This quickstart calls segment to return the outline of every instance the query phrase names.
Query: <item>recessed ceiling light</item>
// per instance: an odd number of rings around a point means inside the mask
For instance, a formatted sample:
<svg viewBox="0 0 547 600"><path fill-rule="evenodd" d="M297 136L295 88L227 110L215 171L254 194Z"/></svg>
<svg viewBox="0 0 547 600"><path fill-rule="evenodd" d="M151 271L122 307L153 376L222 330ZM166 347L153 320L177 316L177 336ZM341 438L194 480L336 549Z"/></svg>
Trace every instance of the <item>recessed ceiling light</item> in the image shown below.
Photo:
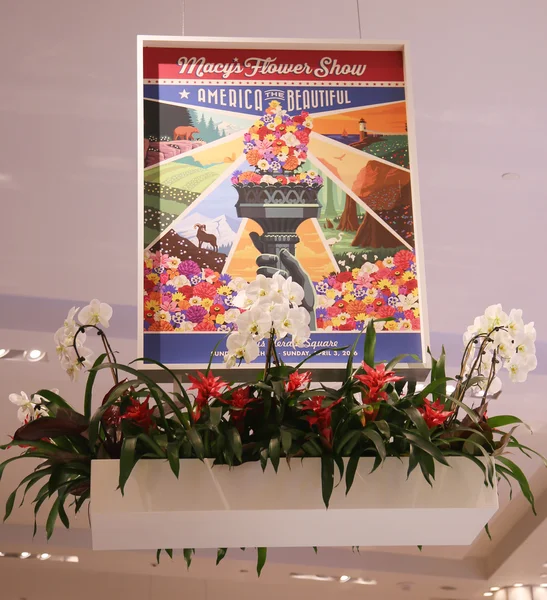
<svg viewBox="0 0 547 600"><path fill-rule="evenodd" d="M40 554L36 557L40 560L47 560L52 557L51 556L51 555L47 553L43 553L41 554Z"/></svg>
<svg viewBox="0 0 547 600"><path fill-rule="evenodd" d="M4 557L5 556L3 552L0 552L0 557Z"/></svg>
<svg viewBox="0 0 547 600"><path fill-rule="evenodd" d="M292 578L301 580L322 581L335 581L335 578L331 576L318 575L312 574L305 574L291 573L290 576Z"/></svg>
<svg viewBox="0 0 547 600"><path fill-rule="evenodd" d="M67 556L66 558L65 556L64 562L75 563L79 563L79 557L77 556Z"/></svg>
<svg viewBox="0 0 547 600"><path fill-rule="evenodd" d="M502 174L502 179L505 180L518 180L520 179L520 175L517 173L510 172Z"/></svg>
<svg viewBox="0 0 547 600"><path fill-rule="evenodd" d="M353 583L364 585L375 585L377 584L376 580L369 580L361 578L358 578L353 580Z"/></svg>
<svg viewBox="0 0 547 600"><path fill-rule="evenodd" d="M346 575L342 575L341 577L340 575L339 581L343 583L348 581L352 578L351 577Z"/></svg>
<svg viewBox="0 0 547 600"><path fill-rule="evenodd" d="M523 587L524 584L522 583L516 583L515 582L514 587Z"/></svg>
<svg viewBox="0 0 547 600"><path fill-rule="evenodd" d="M493 592L486 592L482 595L486 597L491 597L493 596Z"/></svg>
<svg viewBox="0 0 547 600"><path fill-rule="evenodd" d="M497 586L495 586L490 588L490 591L495 592L495 591L499 591L501 588Z"/></svg>
<svg viewBox="0 0 547 600"><path fill-rule="evenodd" d="M0 349L0 358L2 358L8 354L10 350L8 349Z"/></svg>
<svg viewBox="0 0 547 600"><path fill-rule="evenodd" d="M30 557L31 555L31 553L25 551L20 553L20 558L22 559L26 559Z"/></svg>
<svg viewBox="0 0 547 600"><path fill-rule="evenodd" d="M45 352L42 351L37 349L30 349L26 354L27 361L28 360L32 362L36 362L40 360L45 356Z"/></svg>
<svg viewBox="0 0 547 600"><path fill-rule="evenodd" d="M540 587L545 588L547 588L547 583L544 583L540 584Z"/></svg>

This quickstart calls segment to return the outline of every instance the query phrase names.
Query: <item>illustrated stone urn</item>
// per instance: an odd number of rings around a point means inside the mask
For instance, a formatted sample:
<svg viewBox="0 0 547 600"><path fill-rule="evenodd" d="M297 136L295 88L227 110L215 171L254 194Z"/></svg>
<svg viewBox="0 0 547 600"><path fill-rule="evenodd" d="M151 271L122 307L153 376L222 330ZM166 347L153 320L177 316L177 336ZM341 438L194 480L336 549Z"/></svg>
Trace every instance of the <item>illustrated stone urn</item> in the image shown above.
<svg viewBox="0 0 547 600"><path fill-rule="evenodd" d="M267 185L269 184L234 184L238 192L238 200L236 204L236 210L239 217L252 219L262 228L263 234L258 238L263 246L262 253L279 256L281 249L286 249L295 256L295 246L300 240L296 232L301 223L310 218L319 218L321 206L318 202L318 193L322 186L318 184L311 186L294 183ZM278 258L277 268L281 268Z"/></svg>

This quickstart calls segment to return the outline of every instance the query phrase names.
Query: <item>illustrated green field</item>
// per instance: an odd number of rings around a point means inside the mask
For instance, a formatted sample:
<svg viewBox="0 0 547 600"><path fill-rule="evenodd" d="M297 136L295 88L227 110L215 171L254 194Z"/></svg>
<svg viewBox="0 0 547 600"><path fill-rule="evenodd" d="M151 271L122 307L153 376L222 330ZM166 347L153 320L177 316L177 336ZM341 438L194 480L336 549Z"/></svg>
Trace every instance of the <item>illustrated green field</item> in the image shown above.
<svg viewBox="0 0 547 600"><path fill-rule="evenodd" d="M155 168L144 172L144 242L146 247L154 240L223 173L226 168L225 164L212 165L203 167L196 163L190 165L175 161L159 165Z"/></svg>
<svg viewBox="0 0 547 600"><path fill-rule="evenodd" d="M407 135L386 135L384 140L372 143L364 148L364 151L380 158L387 160L405 168L409 168L408 138Z"/></svg>

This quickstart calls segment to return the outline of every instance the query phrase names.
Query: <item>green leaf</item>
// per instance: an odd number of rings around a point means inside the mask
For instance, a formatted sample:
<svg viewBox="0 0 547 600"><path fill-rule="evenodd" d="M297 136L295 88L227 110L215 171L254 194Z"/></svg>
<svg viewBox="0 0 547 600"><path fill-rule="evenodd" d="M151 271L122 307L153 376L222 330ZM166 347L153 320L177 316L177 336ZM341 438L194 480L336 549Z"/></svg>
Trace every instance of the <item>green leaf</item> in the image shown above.
<svg viewBox="0 0 547 600"><path fill-rule="evenodd" d="M412 406L402 410L408 415L416 427L420 435L424 438L428 440L430 439L430 431L421 414L415 407Z"/></svg>
<svg viewBox="0 0 547 600"><path fill-rule="evenodd" d="M24 454L23 454L8 459L1 463L0 466L0 481L2 477L5 469L8 464L17 460L24 458L28 458L29 457Z"/></svg>
<svg viewBox="0 0 547 600"><path fill-rule="evenodd" d="M166 453L158 444L153 438L146 434L142 433L137 436L139 441L143 442L153 452L160 458L166 458Z"/></svg>
<svg viewBox="0 0 547 600"><path fill-rule="evenodd" d="M235 427L229 427L227 433L227 441L234 454L239 461L242 462L242 444L240 435L238 431Z"/></svg>
<svg viewBox="0 0 547 600"><path fill-rule="evenodd" d="M489 525L487 522L484 527L484 529L490 541L492 541L492 537L489 529Z"/></svg>
<svg viewBox="0 0 547 600"><path fill-rule="evenodd" d="M514 424L522 424L526 426L531 433L532 429L525 423L517 417L509 415L500 415L488 418L487 421L488 426L492 429Z"/></svg>
<svg viewBox="0 0 547 600"><path fill-rule="evenodd" d="M350 350L350 354L347 362L344 381L350 380L352 374L353 362L355 352L356 348L361 336L361 331L357 336Z"/></svg>
<svg viewBox="0 0 547 600"><path fill-rule="evenodd" d="M68 412L76 412L61 396L50 390L45 389L41 389L32 396L38 395L41 396L47 400L50 405L50 411L54 414L57 408L62 409Z"/></svg>
<svg viewBox="0 0 547 600"><path fill-rule="evenodd" d="M180 469L180 463L179 454L180 444L177 442L169 442L167 448L167 457L172 471L178 480Z"/></svg>
<svg viewBox="0 0 547 600"><path fill-rule="evenodd" d="M89 446L93 451L99 437L99 430L102 418L109 407L119 400L121 395L130 388L139 384L139 380L131 380L122 382L114 386L108 393L104 400L102 405L92 416L89 423ZM95 368L100 369L107 366L107 365L102 364ZM90 371L90 373L97 371Z"/></svg>
<svg viewBox="0 0 547 600"><path fill-rule="evenodd" d="M61 494L63 495L59 494L59 500L58 511L59 517L62 523L66 529L70 529L70 522L67 514L64 507L64 503L66 499L66 493Z"/></svg>
<svg viewBox="0 0 547 600"><path fill-rule="evenodd" d="M313 546L313 549L316 555L317 555L318 551L318 547L317 546Z"/></svg>
<svg viewBox="0 0 547 600"><path fill-rule="evenodd" d="M219 548L217 551L216 565L218 566L219 563L223 560L227 553L227 548Z"/></svg>
<svg viewBox="0 0 547 600"><path fill-rule="evenodd" d="M371 429L364 429L362 432L362 436L372 441L382 461L386 459L387 453L385 444L382 438L375 430Z"/></svg>
<svg viewBox="0 0 547 600"><path fill-rule="evenodd" d="M452 378L445 378L441 379L435 380L429 384L414 397L418 400L422 400L431 394L444 386L444 389L446 389L446 384L448 381L452 381Z"/></svg>
<svg viewBox="0 0 547 600"><path fill-rule="evenodd" d="M442 464L448 466L448 463L445 457L439 449L428 440L412 432L404 431L403 430L403 434L411 444L412 444L423 450L429 454L436 460Z"/></svg>
<svg viewBox="0 0 547 600"><path fill-rule="evenodd" d="M387 439L391 438L391 433L390 428L388 424L385 420L375 420L374 424L381 434Z"/></svg>
<svg viewBox="0 0 547 600"><path fill-rule="evenodd" d="M173 550L171 549L165 549L165 551L171 560L173 559Z"/></svg>
<svg viewBox="0 0 547 600"><path fill-rule="evenodd" d="M46 522L46 532L47 540L49 540L52 536L57 518L59 514L60 497L58 496L54 502L51 509Z"/></svg>
<svg viewBox="0 0 547 600"><path fill-rule="evenodd" d="M138 436L134 437L127 437L123 440L121 449L120 458L119 486L122 494L124 494L125 485L136 463L136 457L135 455L138 438Z"/></svg>
<svg viewBox="0 0 547 600"><path fill-rule="evenodd" d="M350 457L346 466L346 472L345 476L346 482L346 495L348 494L353 484L356 472L360 458L360 450L356 450Z"/></svg>
<svg viewBox="0 0 547 600"><path fill-rule="evenodd" d="M536 513L534 497L527 479L522 471L514 462L503 456L498 456L496 460L506 466L518 483L523 494L530 504L534 513L535 515Z"/></svg>
<svg viewBox="0 0 547 600"><path fill-rule="evenodd" d="M443 345L438 361L434 361L434 366L431 372L431 378L432 382L437 380L445 382L438 388L442 396L446 396L446 374L445 367L446 355L445 350Z"/></svg>
<svg viewBox="0 0 547 600"><path fill-rule="evenodd" d="M336 445L337 451L340 455L346 455L351 454L355 446L358 442L361 436L361 432L358 430L349 430Z"/></svg>
<svg viewBox="0 0 547 600"><path fill-rule="evenodd" d="M278 470L280 458L280 437L271 437L269 444L269 456L273 467L276 473Z"/></svg>
<svg viewBox="0 0 547 600"><path fill-rule="evenodd" d="M195 549L191 548L184 548L183 550L183 554L188 570L190 567L192 562L192 558L195 553Z"/></svg>
<svg viewBox="0 0 547 600"><path fill-rule="evenodd" d="M257 574L259 578L260 576L263 568L266 562L267 556L267 548L263 547L259 547L258 549L257 547Z"/></svg>
<svg viewBox="0 0 547 600"><path fill-rule="evenodd" d="M322 493L323 500L326 508L328 508L334 485L334 461L332 455L324 454L321 457L321 471Z"/></svg>
<svg viewBox="0 0 547 600"><path fill-rule="evenodd" d="M292 445L292 436L291 432L285 429L281 429L281 444L283 452L287 455L289 454L290 449Z"/></svg>
<svg viewBox="0 0 547 600"><path fill-rule="evenodd" d="M84 415L89 422L89 418L90 419L92 411L92 395L94 383L97 375L96 367L102 364L107 357L107 353L102 353L104 354L99 355L95 361L92 368L88 373L84 397Z"/></svg>
<svg viewBox="0 0 547 600"><path fill-rule="evenodd" d="M173 371L160 362L149 358L139 358L131 361L131 364L138 362L143 362L155 364L168 373L176 384L180 392L174 394L181 402L185 407L188 412L189 418L192 419L192 406L188 395L181 382ZM184 419L180 410L176 405L172 406L170 403L170 407L181 423L184 426ZM136 373L140 373L138 370Z"/></svg>
<svg viewBox="0 0 547 600"><path fill-rule="evenodd" d="M365 335L364 354L364 362L370 367L374 368L374 361L376 341L376 332L374 326L374 321L372 320L368 323Z"/></svg>
<svg viewBox="0 0 547 600"><path fill-rule="evenodd" d="M17 493L17 492L19 488L16 488L10 495L6 503L5 513L3 521L5 522L9 517L10 516L13 509Z"/></svg>
<svg viewBox="0 0 547 600"><path fill-rule="evenodd" d="M222 417L222 411L223 411L222 407L210 407L210 418L209 416L210 421L213 426L214 427L218 427L221 421Z"/></svg>
<svg viewBox="0 0 547 600"><path fill-rule="evenodd" d="M205 456L205 450L203 440L200 434L196 428L192 427L191 429L187 430L187 434L190 441L198 459L203 460Z"/></svg>

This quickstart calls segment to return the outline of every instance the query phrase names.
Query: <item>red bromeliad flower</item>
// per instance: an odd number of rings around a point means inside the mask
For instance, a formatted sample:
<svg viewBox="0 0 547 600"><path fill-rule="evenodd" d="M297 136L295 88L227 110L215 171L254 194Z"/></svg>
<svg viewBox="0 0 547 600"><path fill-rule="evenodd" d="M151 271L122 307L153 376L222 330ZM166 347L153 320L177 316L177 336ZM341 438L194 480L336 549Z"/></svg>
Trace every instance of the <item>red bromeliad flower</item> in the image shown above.
<svg viewBox="0 0 547 600"><path fill-rule="evenodd" d="M231 397L227 399L220 398L220 401L230 406L229 414L230 412L230 419L241 433L243 427L243 423L245 416L250 408L249 405L257 400L254 396L251 395L251 389L249 386L244 388L239 388L233 391Z"/></svg>
<svg viewBox="0 0 547 600"><path fill-rule="evenodd" d="M285 385L286 392L290 393L296 391L304 391L308 387L311 382L311 371L306 371L302 373L295 371L289 375L288 380Z"/></svg>
<svg viewBox="0 0 547 600"><path fill-rule="evenodd" d="M442 425L446 420L449 417L455 412L453 411L444 411L444 406L438 398L434 403L426 399L425 398L423 407L418 409L422 415L427 425L430 429L436 426Z"/></svg>
<svg viewBox="0 0 547 600"><path fill-rule="evenodd" d="M368 404L387 399L387 395L383 388L386 384L395 382L404 379L395 375L394 371L385 371L385 364L378 365L375 369L363 362L361 366L365 371L367 375L355 375L355 378L368 388L368 393L365 397L363 394L363 403Z"/></svg>
<svg viewBox="0 0 547 600"><path fill-rule="evenodd" d="M304 416L305 418L311 426L317 425L319 433L325 444L330 448L332 447L332 442L333 434L331 426L332 414L332 409L342 401L342 397L325 408L322 406L323 402L327 397L318 395L302 402L302 409L313 411L313 414Z"/></svg>
<svg viewBox="0 0 547 600"><path fill-rule="evenodd" d="M189 374L188 377L192 384L189 389L196 389L197 391L193 413L194 418L197 422L201 416L201 413L205 405L207 405L210 399L220 399L221 394L230 386L220 377L215 377L211 371L206 375L198 371L196 378Z"/></svg>
<svg viewBox="0 0 547 600"><path fill-rule="evenodd" d="M142 403L135 399L130 397L131 404L121 416L121 419L126 419L132 421L143 429L147 434L152 425L152 414L155 408L149 408L149 401L150 397L148 396Z"/></svg>

